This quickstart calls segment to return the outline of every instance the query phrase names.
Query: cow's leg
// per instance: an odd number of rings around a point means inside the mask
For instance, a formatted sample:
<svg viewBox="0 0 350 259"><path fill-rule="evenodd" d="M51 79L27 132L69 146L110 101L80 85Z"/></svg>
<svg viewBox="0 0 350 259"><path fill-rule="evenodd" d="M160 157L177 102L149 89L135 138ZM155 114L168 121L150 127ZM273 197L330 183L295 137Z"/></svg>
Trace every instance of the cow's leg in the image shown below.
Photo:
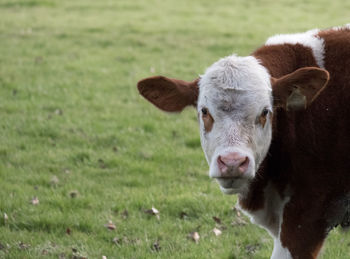
<svg viewBox="0 0 350 259"><path fill-rule="evenodd" d="M271 259L292 259L292 257L288 249L288 248L282 246L281 241L278 239L274 239L274 246L273 251L271 257Z"/></svg>
<svg viewBox="0 0 350 259"><path fill-rule="evenodd" d="M276 254L280 251L284 252L286 255L288 250L291 256L285 258L301 259L313 259L317 258L327 234L327 226L326 222L322 217L321 209L317 209L317 205L315 206L310 205L308 208L303 208L296 202L291 201L290 203L286 205L283 215L283 220L282 222L279 242L274 250L276 250ZM275 257L278 258L283 258L285 257Z"/></svg>

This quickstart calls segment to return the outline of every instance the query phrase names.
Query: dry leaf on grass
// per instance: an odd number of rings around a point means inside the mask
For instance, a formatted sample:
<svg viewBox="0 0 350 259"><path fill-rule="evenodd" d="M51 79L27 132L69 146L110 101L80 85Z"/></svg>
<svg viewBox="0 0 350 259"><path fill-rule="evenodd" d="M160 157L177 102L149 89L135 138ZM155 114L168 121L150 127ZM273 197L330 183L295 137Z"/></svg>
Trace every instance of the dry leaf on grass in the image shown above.
<svg viewBox="0 0 350 259"><path fill-rule="evenodd" d="M39 203L39 201L38 197L33 197L31 201L31 204L36 205L40 204Z"/></svg>
<svg viewBox="0 0 350 259"><path fill-rule="evenodd" d="M221 224L222 223L220 218L219 218L215 216L212 217L215 222L219 224Z"/></svg>
<svg viewBox="0 0 350 259"><path fill-rule="evenodd" d="M71 198L76 198L79 194L80 193L76 190L74 190L69 193L69 194Z"/></svg>
<svg viewBox="0 0 350 259"><path fill-rule="evenodd" d="M159 221L160 217L159 216L159 211L155 208L152 206L152 208L144 211L147 215L148 214L156 216L156 217Z"/></svg>
<svg viewBox="0 0 350 259"><path fill-rule="evenodd" d="M103 159L99 158L101 159L98 159L99 166L101 169L105 169L106 167L106 165Z"/></svg>
<svg viewBox="0 0 350 259"><path fill-rule="evenodd" d="M63 115L63 111L60 109L56 109L54 113L57 115Z"/></svg>
<svg viewBox="0 0 350 259"><path fill-rule="evenodd" d="M140 152L139 155L142 159L148 160L148 159L152 158L152 153L148 152Z"/></svg>
<svg viewBox="0 0 350 259"><path fill-rule="evenodd" d="M114 244L119 245L123 242L122 241L121 238L117 237L114 237L112 241L113 241Z"/></svg>
<svg viewBox="0 0 350 259"><path fill-rule="evenodd" d="M197 232L191 232L188 236L190 239L196 243L198 243L200 238L199 233Z"/></svg>
<svg viewBox="0 0 350 259"><path fill-rule="evenodd" d="M216 236L218 236L222 234L222 231L220 229L216 228L214 228L213 231Z"/></svg>
<svg viewBox="0 0 350 259"><path fill-rule="evenodd" d="M131 239L126 236L125 236L121 238L119 237L114 237L112 241L113 241L113 243L119 246L119 245L126 244L126 245L129 244L138 245L142 242L141 241L139 238Z"/></svg>
<svg viewBox="0 0 350 259"><path fill-rule="evenodd" d="M137 238L133 239L131 239L128 241L132 244L136 245L140 245L141 243L141 239Z"/></svg>
<svg viewBox="0 0 350 259"><path fill-rule="evenodd" d="M72 248L73 256L72 258L75 259L87 259L87 256L81 255L81 253L79 253L77 248Z"/></svg>
<svg viewBox="0 0 350 259"><path fill-rule="evenodd" d="M41 56L36 56L34 60L36 64L41 64L43 61L43 57Z"/></svg>
<svg viewBox="0 0 350 259"><path fill-rule="evenodd" d="M183 219L187 219L188 218L188 214L187 213L182 211L180 214L180 218Z"/></svg>
<svg viewBox="0 0 350 259"><path fill-rule="evenodd" d="M129 215L128 211L126 210L124 210L121 214L121 215L123 219L127 219Z"/></svg>
<svg viewBox="0 0 350 259"><path fill-rule="evenodd" d="M232 209L236 215L236 219L231 222L231 225L234 226L241 226L246 225L248 224L244 218L243 218L241 213L237 207L233 207Z"/></svg>
<svg viewBox="0 0 350 259"><path fill-rule="evenodd" d="M241 217L241 213L239 209L235 206L235 207L232 208L232 209L237 216L240 217Z"/></svg>
<svg viewBox="0 0 350 259"><path fill-rule="evenodd" d="M242 226L247 225L247 223L243 218L239 217L238 217L233 221L232 221L231 225L234 226Z"/></svg>
<svg viewBox="0 0 350 259"><path fill-rule="evenodd" d="M58 184L59 182L59 180L57 176L53 176L51 179L50 183L52 184L50 185L54 185L54 186Z"/></svg>
<svg viewBox="0 0 350 259"><path fill-rule="evenodd" d="M18 247L19 245L19 249L24 250L30 248L30 244L26 244L22 242L19 242Z"/></svg>
<svg viewBox="0 0 350 259"><path fill-rule="evenodd" d="M104 226L110 230L115 230L116 228L115 224L112 224L114 223L110 220L109 222L108 220L108 223L104 225Z"/></svg>
<svg viewBox="0 0 350 259"><path fill-rule="evenodd" d="M157 241L153 243L151 249L158 252L161 248L159 244L159 241Z"/></svg>
<svg viewBox="0 0 350 259"><path fill-rule="evenodd" d="M249 254L253 254L254 253L258 250L259 250L261 246L258 244L250 244L252 245L247 245L245 248L247 253Z"/></svg>

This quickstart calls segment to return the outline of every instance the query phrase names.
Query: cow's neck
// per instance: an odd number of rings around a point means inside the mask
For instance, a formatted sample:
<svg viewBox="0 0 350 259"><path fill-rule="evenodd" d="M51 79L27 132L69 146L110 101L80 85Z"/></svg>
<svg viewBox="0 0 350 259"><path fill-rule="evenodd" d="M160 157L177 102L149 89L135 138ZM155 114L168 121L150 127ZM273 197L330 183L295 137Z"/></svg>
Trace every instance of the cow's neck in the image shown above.
<svg viewBox="0 0 350 259"><path fill-rule="evenodd" d="M265 158L263 162L260 166L254 178L251 182L247 191L244 193L238 195L240 206L245 210L252 212L264 208L266 199L265 191L267 186L270 185L269 188L274 189L283 199L286 194L287 181L287 177L283 172L283 167L290 164L288 157L284 154L277 150L280 150L281 142L275 139L271 145L269 151L269 155ZM271 160L272 156L274 158L272 162Z"/></svg>
<svg viewBox="0 0 350 259"><path fill-rule="evenodd" d="M248 191L244 194L238 194L238 206L251 217L251 221L265 228L274 238L278 237L280 229L282 213L285 205L290 200L290 194L287 186L287 182L284 175L279 173L280 171L278 163L271 163L267 156L258 171L256 176L250 184ZM274 148L278 148L273 143L270 150L272 153Z"/></svg>

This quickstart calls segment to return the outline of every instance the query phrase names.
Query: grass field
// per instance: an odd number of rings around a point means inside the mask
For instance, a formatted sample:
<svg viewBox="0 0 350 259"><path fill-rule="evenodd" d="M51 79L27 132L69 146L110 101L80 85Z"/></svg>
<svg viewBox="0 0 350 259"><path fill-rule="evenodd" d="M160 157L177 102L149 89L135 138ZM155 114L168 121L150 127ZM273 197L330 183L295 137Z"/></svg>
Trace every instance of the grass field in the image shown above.
<svg viewBox="0 0 350 259"><path fill-rule="evenodd" d="M349 22L350 1L337 0L285 0L281 1L267 0L216 0L171 1L167 0L102 0L0 0L0 258L139 258L268 258L272 250L272 240L265 231L249 222L232 209L236 200L235 196L223 196L217 185L206 176L208 168L201 150L195 112L189 108L180 115L169 115L157 110L138 95L135 82L144 77L158 74L190 80L203 73L205 68L219 58L234 53L246 56L272 34L302 31L312 28L339 25ZM350 235L334 229L326 243L322 258L350 258ZM196 243L187 236L196 230L201 239ZM146 212L153 206L159 210L159 218ZM222 230L222 235L216 236L213 232L214 226ZM106 226L111 220L116 228L110 231ZM221 224L214 221L213 217L220 218Z"/></svg>

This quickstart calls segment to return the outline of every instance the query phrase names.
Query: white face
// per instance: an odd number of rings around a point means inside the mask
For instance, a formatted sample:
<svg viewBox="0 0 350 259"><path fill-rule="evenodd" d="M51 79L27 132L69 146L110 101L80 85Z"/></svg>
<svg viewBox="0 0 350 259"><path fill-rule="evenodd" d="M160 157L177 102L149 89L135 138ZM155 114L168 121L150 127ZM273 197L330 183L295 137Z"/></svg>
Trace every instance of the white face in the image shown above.
<svg viewBox="0 0 350 259"><path fill-rule="evenodd" d="M238 193L244 193L250 180L255 176L256 172L267 153L271 142L272 128L272 93L270 77L265 68L253 57L244 57L230 56L220 60L212 65L201 78L199 84L198 110L199 118L201 142L206 158L210 167L209 174L210 178L216 178L222 191L227 194Z"/></svg>

